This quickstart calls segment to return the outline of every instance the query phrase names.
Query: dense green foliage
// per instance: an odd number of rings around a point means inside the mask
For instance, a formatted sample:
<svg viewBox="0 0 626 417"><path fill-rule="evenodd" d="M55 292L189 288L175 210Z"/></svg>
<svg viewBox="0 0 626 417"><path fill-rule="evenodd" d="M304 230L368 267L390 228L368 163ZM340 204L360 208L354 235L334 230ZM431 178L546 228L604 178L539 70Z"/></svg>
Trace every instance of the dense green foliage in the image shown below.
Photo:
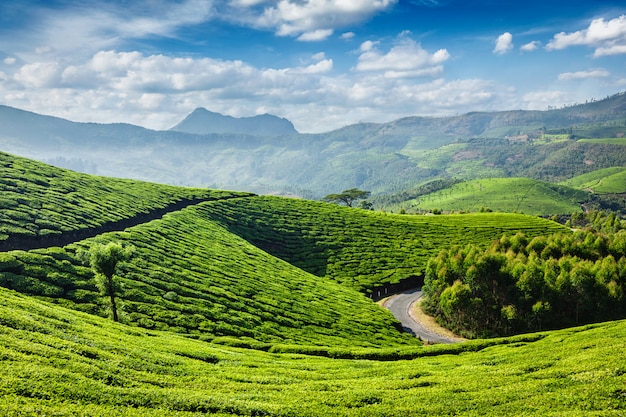
<svg viewBox="0 0 626 417"><path fill-rule="evenodd" d="M591 231L582 231L529 238L520 233L510 237L504 236L487 250L483 251L471 245L441 251L439 255L429 261L424 286L426 310L437 317L440 322L468 337L501 335L581 324L621 318L626 314L624 295L626 288L626 230L606 235Z"/></svg>
<svg viewBox="0 0 626 417"><path fill-rule="evenodd" d="M585 229L605 233L614 233L622 230L626 230L626 219L622 219L613 212L597 211L593 211L585 213L575 213L564 223L568 227L578 229Z"/></svg>
<svg viewBox="0 0 626 417"><path fill-rule="evenodd" d="M91 267L96 275L97 285L102 296L108 298L112 318L115 322L119 321L117 302L117 297L121 295L122 289L116 276L121 263L128 260L132 254L133 248L129 246L125 248L117 242L110 242L106 245L98 244L91 246L89 253L89 263Z"/></svg>
<svg viewBox="0 0 626 417"><path fill-rule="evenodd" d="M193 199L204 200L227 197L238 194L229 192L169 186L138 181L91 176L57 168L27 159L10 155L0 152L0 240L5 240L10 236L38 236L57 235L69 231L97 227L107 223L125 219L160 208L184 199ZM238 195L249 195L244 192Z"/></svg>
<svg viewBox="0 0 626 417"><path fill-rule="evenodd" d="M355 188L350 188L352 189L345 190L340 193L330 194L324 197L323 200L329 202L342 203L351 208L356 201L365 199L369 197L371 193L370 191L366 191Z"/></svg>
<svg viewBox="0 0 626 417"><path fill-rule="evenodd" d="M210 203L210 216L233 232L272 254L304 270L319 276L327 277L355 289L364 290L386 283L393 283L406 278L422 276L428 259L442 248L458 244L472 243L486 247L504 232L523 231L530 236L542 235L563 228L557 223L531 216L515 214L491 213L442 216L403 216L350 208L310 201L272 197L257 197L246 199L217 201Z"/></svg>
<svg viewBox="0 0 626 417"><path fill-rule="evenodd" d="M446 346L410 348L421 356L414 360L386 361L332 359L294 354L280 354L234 348L179 337L169 333L132 328L96 317L50 305L0 288L0 413L8 417L44 415L106 417L113 415L139 417L162 415L183 417L209 414L219 416L293 416L312 417L457 415L471 416L566 415L576 417L594 415L621 416L625 407L626 359L622 352L626 339L626 321L489 342L478 341Z"/></svg>
<svg viewBox="0 0 626 417"><path fill-rule="evenodd" d="M496 211L509 212L521 212L538 215L558 214L571 213L575 211L580 211L580 203L587 201L589 197L588 193L567 187L524 178L490 178L459 183L444 189L420 196L416 199L399 205L409 211L431 211L435 210L452 211L480 211L485 208Z"/></svg>

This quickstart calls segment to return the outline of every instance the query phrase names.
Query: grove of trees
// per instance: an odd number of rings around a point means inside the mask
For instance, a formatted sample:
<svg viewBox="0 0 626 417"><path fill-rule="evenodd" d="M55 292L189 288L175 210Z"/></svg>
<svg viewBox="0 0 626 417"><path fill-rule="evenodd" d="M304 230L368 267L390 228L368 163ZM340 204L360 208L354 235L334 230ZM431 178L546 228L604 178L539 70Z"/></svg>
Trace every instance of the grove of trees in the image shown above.
<svg viewBox="0 0 626 417"><path fill-rule="evenodd" d="M529 239L522 233L503 237L486 250L473 245L442 250L437 257L430 259L426 269L423 306L427 312L435 316L440 323L467 337L481 337L500 336L523 332L544 330L626 317L624 294L626 287L626 230L609 233L601 233L590 229L569 233L561 233Z"/></svg>

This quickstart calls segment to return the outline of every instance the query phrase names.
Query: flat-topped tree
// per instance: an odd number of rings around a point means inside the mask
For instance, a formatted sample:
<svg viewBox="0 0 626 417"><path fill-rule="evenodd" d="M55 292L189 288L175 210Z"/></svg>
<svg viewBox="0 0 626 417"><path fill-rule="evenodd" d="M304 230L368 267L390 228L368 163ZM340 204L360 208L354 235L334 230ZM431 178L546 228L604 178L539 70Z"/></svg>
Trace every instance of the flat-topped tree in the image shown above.
<svg viewBox="0 0 626 417"><path fill-rule="evenodd" d="M338 194L330 194L324 197L323 201L339 203L343 203L349 207L353 207L353 205L356 201L366 199L371 195L371 191L364 191L357 188L350 188L352 189L345 190Z"/></svg>

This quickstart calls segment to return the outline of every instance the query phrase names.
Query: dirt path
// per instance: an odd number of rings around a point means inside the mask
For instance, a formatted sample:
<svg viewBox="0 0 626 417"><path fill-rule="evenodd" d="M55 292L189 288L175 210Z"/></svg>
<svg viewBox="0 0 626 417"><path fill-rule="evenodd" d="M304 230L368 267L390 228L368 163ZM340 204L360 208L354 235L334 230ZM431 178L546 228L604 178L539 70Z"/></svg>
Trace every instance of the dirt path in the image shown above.
<svg viewBox="0 0 626 417"><path fill-rule="evenodd" d="M383 304L401 323L405 331L411 333L425 342L430 343L454 343L466 340L437 325L433 318L421 312L421 310L417 305L422 295L421 289L413 289L389 297Z"/></svg>

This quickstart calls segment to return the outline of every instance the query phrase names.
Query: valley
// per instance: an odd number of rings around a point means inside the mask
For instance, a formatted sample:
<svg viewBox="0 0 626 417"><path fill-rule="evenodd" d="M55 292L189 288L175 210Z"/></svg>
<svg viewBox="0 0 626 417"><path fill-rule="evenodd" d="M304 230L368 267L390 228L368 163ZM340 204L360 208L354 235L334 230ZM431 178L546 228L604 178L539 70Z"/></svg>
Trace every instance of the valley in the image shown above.
<svg viewBox="0 0 626 417"><path fill-rule="evenodd" d="M173 415L273 416L488 415L620 415L626 406L624 394L626 326L622 312L626 258L621 199L624 195L624 146L619 139L580 140L549 130L535 137L536 125L520 133L527 112L498 114L470 114L445 121L446 129L456 122L455 135L434 135L438 120L414 118L383 125L359 125L322 135L251 136L247 133L191 133L182 131L152 132L129 126L82 125L36 116L28 134L6 125L0 143L23 154L38 152L63 161L94 168L95 161L67 153L69 149L87 151L76 139L78 130L93 152L118 178L79 173L8 153L0 152L0 415ZM379 291L400 288L405 283L423 284L436 319L472 338L453 344L429 344L436 338L416 338L387 310L374 303ZM133 254L114 268L119 323L111 321L111 305L100 288L89 255L93 247L113 242ZM253 192L256 184L273 193L311 196L350 187L373 185L372 210ZM208 188L208 177L226 175L239 191ZM492 333L464 321L481 313ZM406 134L418 127L433 135L429 140ZM531 114L545 122L561 113ZM192 176L197 184L172 184L163 174L184 183ZM476 138L452 138L463 131L476 133ZM264 175L274 165L282 179ZM567 297L561 309L555 290ZM16 118L34 116L10 110ZM614 205L616 211L592 211ZM270 119L287 129L288 122Z"/></svg>

